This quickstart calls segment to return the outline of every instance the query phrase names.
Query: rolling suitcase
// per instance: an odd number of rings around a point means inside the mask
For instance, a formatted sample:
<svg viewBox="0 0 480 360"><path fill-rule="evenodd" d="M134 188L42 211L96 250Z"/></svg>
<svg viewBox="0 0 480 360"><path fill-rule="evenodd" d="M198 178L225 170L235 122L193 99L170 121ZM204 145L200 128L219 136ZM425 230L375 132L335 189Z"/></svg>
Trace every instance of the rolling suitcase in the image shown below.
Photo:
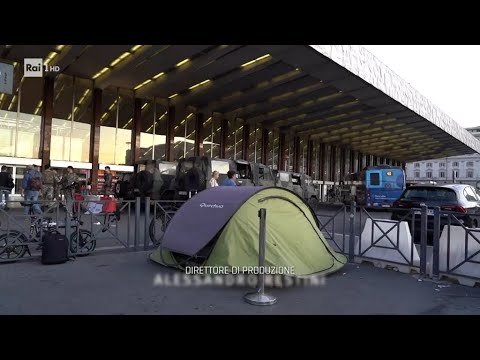
<svg viewBox="0 0 480 360"><path fill-rule="evenodd" d="M64 263L68 261L68 249L69 243L67 237L61 234L53 233L46 233L43 238L42 255L42 264L59 264Z"/></svg>

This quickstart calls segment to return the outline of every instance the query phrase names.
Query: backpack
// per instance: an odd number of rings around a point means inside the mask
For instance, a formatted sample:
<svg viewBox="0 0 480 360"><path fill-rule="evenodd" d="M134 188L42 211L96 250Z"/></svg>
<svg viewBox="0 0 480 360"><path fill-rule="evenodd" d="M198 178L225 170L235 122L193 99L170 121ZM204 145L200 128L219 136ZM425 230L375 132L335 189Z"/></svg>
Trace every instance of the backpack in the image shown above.
<svg viewBox="0 0 480 360"><path fill-rule="evenodd" d="M42 182L40 178L38 177L33 177L30 179L30 183L29 185L30 189L34 191L38 191L42 189Z"/></svg>

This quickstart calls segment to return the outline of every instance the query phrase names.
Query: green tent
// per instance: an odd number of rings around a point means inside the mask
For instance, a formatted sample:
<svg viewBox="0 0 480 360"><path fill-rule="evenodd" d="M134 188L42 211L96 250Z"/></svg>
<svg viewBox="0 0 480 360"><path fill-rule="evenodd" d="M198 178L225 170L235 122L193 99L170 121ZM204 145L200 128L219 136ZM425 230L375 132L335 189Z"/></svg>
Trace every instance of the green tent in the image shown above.
<svg viewBox="0 0 480 360"><path fill-rule="evenodd" d="M269 267L293 269L295 276L324 275L337 271L347 262L345 256L333 251L318 228L318 220L309 206L297 195L289 190L278 187L215 187L201 192L185 203L173 217L164 234L161 245L151 254L150 258L161 264L182 269L188 266L209 266L235 268L252 267L258 266L259 246L259 209L266 208L266 234L265 265Z"/></svg>

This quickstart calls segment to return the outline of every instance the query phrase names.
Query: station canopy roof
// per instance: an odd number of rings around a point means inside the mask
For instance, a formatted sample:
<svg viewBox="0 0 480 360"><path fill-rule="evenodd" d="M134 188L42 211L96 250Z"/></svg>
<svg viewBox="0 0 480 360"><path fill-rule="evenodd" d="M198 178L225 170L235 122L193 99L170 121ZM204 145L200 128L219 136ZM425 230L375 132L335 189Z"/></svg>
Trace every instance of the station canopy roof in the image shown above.
<svg viewBox="0 0 480 360"><path fill-rule="evenodd" d="M188 106L208 116L219 112L229 119L242 119L251 124L273 129L334 145L348 147L353 150L406 162L480 152L480 142L458 124L362 47L346 45L0 45L0 61L14 61L23 64L23 58L49 58L48 65L58 65L62 73L95 80L95 88L120 88L134 91L136 97L150 99L154 97L172 105Z"/></svg>

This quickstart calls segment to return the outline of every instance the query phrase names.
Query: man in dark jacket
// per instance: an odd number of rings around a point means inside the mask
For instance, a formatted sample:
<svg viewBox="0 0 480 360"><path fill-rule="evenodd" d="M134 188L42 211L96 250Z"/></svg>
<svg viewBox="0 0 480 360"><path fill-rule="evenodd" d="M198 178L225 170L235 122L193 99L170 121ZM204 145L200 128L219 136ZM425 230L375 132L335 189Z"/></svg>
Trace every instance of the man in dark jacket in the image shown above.
<svg viewBox="0 0 480 360"><path fill-rule="evenodd" d="M5 210L9 210L8 204L9 198L10 193L11 195L11 191L14 187L14 183L13 179L11 175L7 170L7 166L3 166L1 167L0 178L0 201L4 204L4 208ZM4 203L3 200L3 196L4 198Z"/></svg>

